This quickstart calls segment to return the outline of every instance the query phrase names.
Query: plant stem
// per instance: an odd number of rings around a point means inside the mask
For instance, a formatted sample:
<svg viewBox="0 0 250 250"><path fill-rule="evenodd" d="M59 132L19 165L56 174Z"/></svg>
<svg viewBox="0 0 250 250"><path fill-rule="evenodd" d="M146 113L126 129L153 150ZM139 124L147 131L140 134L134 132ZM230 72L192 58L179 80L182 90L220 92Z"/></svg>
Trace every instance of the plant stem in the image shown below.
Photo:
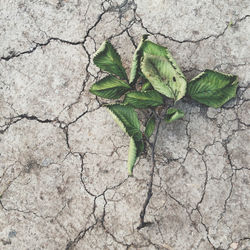
<svg viewBox="0 0 250 250"><path fill-rule="evenodd" d="M147 207L153 194L152 189L153 185L154 173L156 164L155 159L155 148L158 136L159 130L160 125L162 120L161 119L156 113L154 113L157 122L156 131L154 138L153 144L150 144L151 150L151 159L152 165L148 187L147 195L143 205L142 209L140 213L140 223L138 227L136 228L139 230L142 228L151 224L151 222L145 222L144 220L146 212Z"/></svg>

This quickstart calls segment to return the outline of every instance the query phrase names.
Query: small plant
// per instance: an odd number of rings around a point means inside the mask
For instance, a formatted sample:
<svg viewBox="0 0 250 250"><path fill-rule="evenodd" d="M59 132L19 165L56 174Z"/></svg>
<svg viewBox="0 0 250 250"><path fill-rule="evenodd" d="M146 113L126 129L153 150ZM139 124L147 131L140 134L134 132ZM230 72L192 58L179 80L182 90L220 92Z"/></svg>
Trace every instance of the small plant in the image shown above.
<svg viewBox="0 0 250 250"><path fill-rule="evenodd" d="M161 122L170 123L184 116L184 112L174 107L177 102L185 96L188 96L197 101L210 107L218 108L235 96L238 83L237 76L218 72L211 70L206 70L193 78L188 84L181 70L167 48L154 43L148 40L148 35L144 35L141 40L134 54L129 79L122 64L120 56L109 41L105 41L97 51L94 57L94 63L102 70L111 74L92 85L90 92L102 98L117 100L115 104L105 105L115 120L123 130L130 138L127 166L129 175L133 175L133 169L137 159L142 153L147 142L151 150L151 155L152 165L147 196L140 215L140 224L138 228L139 229L149 224L144 222L144 218L147 206L152 195L153 178L155 166L155 147L157 140L158 133ZM141 131L140 123L135 109L151 109L151 114L146 124L144 131ZM150 141L150 137L154 134L154 139Z"/></svg>

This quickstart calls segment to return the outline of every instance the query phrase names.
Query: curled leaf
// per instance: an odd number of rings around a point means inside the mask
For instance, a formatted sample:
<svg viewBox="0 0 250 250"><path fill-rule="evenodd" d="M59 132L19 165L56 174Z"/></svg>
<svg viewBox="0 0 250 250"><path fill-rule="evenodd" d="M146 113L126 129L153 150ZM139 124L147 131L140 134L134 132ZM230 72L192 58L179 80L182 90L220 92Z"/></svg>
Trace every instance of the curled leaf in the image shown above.
<svg viewBox="0 0 250 250"><path fill-rule="evenodd" d="M139 76L140 66L140 60L142 56L143 50L143 45L148 36L149 35L143 35L141 40L133 56L133 59L131 69L129 82L130 84L134 84L137 80Z"/></svg>
<svg viewBox="0 0 250 250"><path fill-rule="evenodd" d="M150 82L148 81L146 82L142 85L141 91L145 91L153 89L153 88Z"/></svg>
<svg viewBox="0 0 250 250"><path fill-rule="evenodd" d="M155 118L153 115L148 121L146 125L145 134L146 137L149 138L150 138L154 131L155 127L155 122L156 124Z"/></svg>
<svg viewBox="0 0 250 250"><path fill-rule="evenodd" d="M164 119L167 123L170 123L174 121L183 117L184 117L184 112L178 109L174 108L169 108L167 111L165 116Z"/></svg>
<svg viewBox="0 0 250 250"><path fill-rule="evenodd" d="M123 130L125 132L130 136L130 143L128 157L128 163L127 163L129 175L132 175L134 165L138 156L140 155L143 150L144 146L142 139L142 134L140 130L140 125L137 114L132 107L126 105L114 104L112 105L108 105L106 106L111 113L114 119Z"/></svg>
<svg viewBox="0 0 250 250"><path fill-rule="evenodd" d="M128 157L127 166L128 170L128 174L131 176L133 172L133 168L135 164L137 157L137 150L135 142L133 138L130 138L130 142L129 146Z"/></svg>
<svg viewBox="0 0 250 250"><path fill-rule="evenodd" d="M142 139L142 134L140 130L140 125L137 114L133 108L127 105L113 104L112 105L108 105L106 106L109 110L114 119L123 130L125 132L131 137L132 137L137 141Z"/></svg>
<svg viewBox="0 0 250 250"><path fill-rule="evenodd" d="M128 169L128 173L131 177L133 174L133 170L136 160L143 150L144 148L144 144L142 140L140 141L135 141L131 136L130 141L128 155L127 167Z"/></svg>

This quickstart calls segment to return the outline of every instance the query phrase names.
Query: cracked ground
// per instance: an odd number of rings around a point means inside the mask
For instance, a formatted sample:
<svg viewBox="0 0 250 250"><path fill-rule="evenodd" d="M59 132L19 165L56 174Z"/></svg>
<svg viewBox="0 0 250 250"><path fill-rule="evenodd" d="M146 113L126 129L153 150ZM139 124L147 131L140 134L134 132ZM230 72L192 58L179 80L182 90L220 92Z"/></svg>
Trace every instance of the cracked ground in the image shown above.
<svg viewBox="0 0 250 250"><path fill-rule="evenodd" d="M42 0L29 1L21 0L0 0L0 222L0 249L12 250L39 249L129 249L208 250L213 249L250 250L250 134L249 130L250 122L250 0L177 0L124 0L120 1ZM140 212L145 199L150 172L150 153L142 155L136 165L133 177L127 178L126 162L129 140L102 106L102 101L89 93L89 87L103 75L92 63L93 54L105 39L110 39L121 55L124 66L129 71L132 55L142 35L149 33L150 39L169 48L189 80L206 68L239 75L239 86L236 97L220 109L207 108L185 98L176 105L186 112L184 119L169 125L161 124L156 150L156 168L153 186L153 195L148 206L145 220L153 223L137 231Z"/></svg>

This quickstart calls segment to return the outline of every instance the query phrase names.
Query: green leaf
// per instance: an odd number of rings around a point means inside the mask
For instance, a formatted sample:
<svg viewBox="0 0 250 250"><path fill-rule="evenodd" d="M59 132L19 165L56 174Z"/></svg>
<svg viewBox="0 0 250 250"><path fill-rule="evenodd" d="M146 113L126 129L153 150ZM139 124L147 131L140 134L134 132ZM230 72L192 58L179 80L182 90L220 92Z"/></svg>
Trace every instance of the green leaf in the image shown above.
<svg viewBox="0 0 250 250"><path fill-rule="evenodd" d="M172 98L176 101L180 99L185 95L186 89L186 81L176 70L166 57L147 54L144 54L143 60L141 64L141 69L146 78L149 80L155 90L168 97Z"/></svg>
<svg viewBox="0 0 250 250"><path fill-rule="evenodd" d="M130 138L130 142L129 146L128 157L127 166L129 175L132 175L133 171L133 168L135 164L137 157L137 150L135 142L133 138Z"/></svg>
<svg viewBox="0 0 250 250"><path fill-rule="evenodd" d="M201 103L211 107L218 108L220 107L232 98L235 97L238 84L238 77L235 75L231 75L218 72L210 70L206 70L193 79L188 83L188 95L193 99Z"/></svg>
<svg viewBox="0 0 250 250"><path fill-rule="evenodd" d="M153 90L147 90L149 91L141 92L135 91L127 93L125 96L124 103L136 108L140 109L141 108L145 108L159 106L163 104L163 99L162 97L157 91Z"/></svg>
<svg viewBox="0 0 250 250"><path fill-rule="evenodd" d="M142 139L142 134L140 130L140 125L137 114L132 107L124 105L116 104L112 104L114 105L107 105L106 107L108 108L112 115L114 119L123 130L125 132L131 137L130 140L129 152L128 157L128 167L129 175L132 175L133 168L137 158L140 155L144 148L144 145Z"/></svg>
<svg viewBox="0 0 250 250"><path fill-rule="evenodd" d="M128 173L130 176L133 174L133 169L137 158L141 153L143 151L144 147L143 141L135 141L131 136L130 141L130 142L128 154L128 159L127 163Z"/></svg>
<svg viewBox="0 0 250 250"><path fill-rule="evenodd" d="M137 141L141 140L142 138L142 134L140 130L140 125L137 114L133 108L127 105L113 104L111 105L107 105L106 107L108 108L112 115L114 119L123 130L125 132L131 137L132 137Z"/></svg>
<svg viewBox="0 0 250 250"><path fill-rule="evenodd" d="M146 137L149 138L150 138L154 131L155 127L155 118L153 115L148 121L146 125L145 134Z"/></svg>
<svg viewBox="0 0 250 250"><path fill-rule="evenodd" d="M143 52L147 54L158 56L162 56L165 57L176 71L176 73L180 75L181 77L185 79L185 78L181 70L177 64L175 60L167 48L154 43L150 41L145 41L143 44Z"/></svg>
<svg viewBox="0 0 250 250"><path fill-rule="evenodd" d="M105 41L96 52L93 60L96 65L97 66L102 70L118 76L122 79L128 80L126 73L126 72L122 65L120 56L119 55L116 51L115 49L109 41Z"/></svg>
<svg viewBox="0 0 250 250"><path fill-rule="evenodd" d="M165 114L164 120L168 123L172 122L183 117L184 117L184 112L178 109L174 108L169 108L167 111L166 116Z"/></svg>
<svg viewBox="0 0 250 250"><path fill-rule="evenodd" d="M153 88L150 82L149 81L145 82L142 86L141 91L151 90Z"/></svg>
<svg viewBox="0 0 250 250"><path fill-rule="evenodd" d="M91 93L101 97L103 98L112 99L117 99L119 98L129 90L132 88L126 83L110 75L93 84L90 90Z"/></svg>
<svg viewBox="0 0 250 250"><path fill-rule="evenodd" d="M137 80L139 76L140 66L140 60L142 56L142 47L144 43L145 40L147 39L148 35L143 35L141 40L133 56L133 59L131 69L129 82L130 84L134 84Z"/></svg>

